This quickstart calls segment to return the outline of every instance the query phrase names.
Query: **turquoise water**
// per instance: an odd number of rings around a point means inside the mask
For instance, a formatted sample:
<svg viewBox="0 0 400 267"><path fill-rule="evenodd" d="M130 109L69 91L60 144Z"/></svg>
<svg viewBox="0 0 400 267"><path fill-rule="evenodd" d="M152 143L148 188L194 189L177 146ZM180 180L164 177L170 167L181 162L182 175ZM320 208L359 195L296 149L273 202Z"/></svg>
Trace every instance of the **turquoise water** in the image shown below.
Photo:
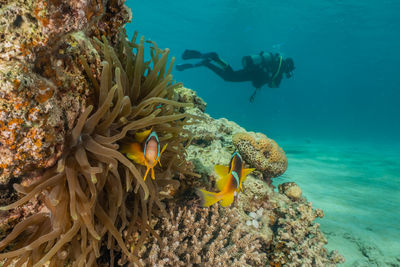
<svg viewBox="0 0 400 267"><path fill-rule="evenodd" d="M400 266L400 213L398 208L400 204L400 30L400 1L394 0L337 1L317 0L249 0L187 1L156 0L152 1L127 1L132 10L133 19L127 30L130 37L135 30L148 39L154 40L161 47L169 47L177 63L186 63L179 57L185 49L195 49L204 52L216 52L235 69L241 68L241 57L263 51L279 52L294 59L296 67L293 79L284 79L279 89L263 88L252 104L248 100L253 91L251 83L230 83L224 81L206 68L191 69L182 72L174 71L174 78L195 90L208 104L206 111L214 117L225 117L236 122L248 130L262 132L277 141L287 153L289 164L288 171L274 182L294 181L300 185L306 197L318 208L322 208L326 216L321 221L323 231L328 235L330 249L336 249L348 259L344 266Z"/></svg>
<svg viewBox="0 0 400 267"><path fill-rule="evenodd" d="M312 202L314 207L324 210L325 217L320 221L322 230L327 236L329 243L327 248L338 250L346 259L344 266L400 266L400 228L399 224L400 218L399 208L400 200L400 156L399 152L400 146L352 142L296 140L283 140L281 144L286 152L289 162L288 171L282 176L275 179L275 184L290 181L296 181L303 190L304 195Z"/></svg>

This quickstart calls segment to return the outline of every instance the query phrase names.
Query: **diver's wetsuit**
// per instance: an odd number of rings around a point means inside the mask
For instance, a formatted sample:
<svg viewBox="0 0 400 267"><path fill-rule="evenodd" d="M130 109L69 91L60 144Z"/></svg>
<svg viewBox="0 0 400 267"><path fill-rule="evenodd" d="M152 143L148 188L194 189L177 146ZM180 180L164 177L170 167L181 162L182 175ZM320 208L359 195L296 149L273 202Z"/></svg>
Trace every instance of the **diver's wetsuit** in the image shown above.
<svg viewBox="0 0 400 267"><path fill-rule="evenodd" d="M230 65L225 66L227 67L222 68L218 66L211 63L211 61L202 61L202 65L207 67L219 76L226 81L235 82L242 82L251 81L253 86L256 88L261 88L262 86L271 82L272 75L269 75L268 71L263 70L261 67L247 68L242 69L234 71Z"/></svg>
<svg viewBox="0 0 400 267"><path fill-rule="evenodd" d="M243 69L234 71L231 66L225 62L214 52L204 54L194 50L185 50L182 56L182 59L204 59L196 64L180 64L175 67L180 71L190 68L205 66L211 70L226 81L235 82L243 82L250 81L256 89L250 99L252 102L256 93L263 85L268 84L269 87L274 88L279 87L283 75L284 65L282 58L279 54L266 53L262 52L258 55L254 56L246 56L242 58Z"/></svg>
<svg viewBox="0 0 400 267"><path fill-rule="evenodd" d="M279 71L279 55L276 54L260 52L260 57L262 61L254 63L249 56L243 57L242 61L243 61L244 68L236 71L234 71L230 65L225 62L214 52L203 54L194 50L186 50L181 58L188 59L200 58L204 60L196 64L181 64L176 66L179 71L189 68L204 66L211 70L226 81L237 82L243 82L250 81L255 88L260 88L267 83L269 87L278 87L282 78L282 72ZM214 61L217 64L213 64Z"/></svg>

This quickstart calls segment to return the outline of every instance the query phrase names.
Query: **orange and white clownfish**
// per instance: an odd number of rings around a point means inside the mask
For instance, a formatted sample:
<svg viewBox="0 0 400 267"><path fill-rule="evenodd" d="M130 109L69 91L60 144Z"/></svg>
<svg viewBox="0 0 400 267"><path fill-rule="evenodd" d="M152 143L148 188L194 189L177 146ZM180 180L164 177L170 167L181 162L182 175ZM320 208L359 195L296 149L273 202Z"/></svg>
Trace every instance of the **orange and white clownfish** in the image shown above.
<svg viewBox="0 0 400 267"><path fill-rule="evenodd" d="M137 142L132 143L123 145L120 151L123 153L125 153L128 158L139 164L148 167L144 176L145 181L149 171L151 170L151 175L152 179L155 179L154 168L158 162L161 165L160 159L162 154L165 150L167 146L166 143L160 151L160 144L159 139L156 133L150 129L143 132L139 132L135 134L135 138Z"/></svg>
<svg viewBox="0 0 400 267"><path fill-rule="evenodd" d="M229 167L224 166L220 165L215 165L214 169L219 177L216 182L217 188L221 191L217 193L207 191L202 189L198 189L197 192L201 199L202 206L207 207L212 205L221 200L220 205L224 207L231 205L234 199L235 193L239 192L239 190L243 191L242 184L245 180L248 174L250 174L255 168L244 169L244 164L242 158L238 152L235 152L232 156L230 162Z"/></svg>

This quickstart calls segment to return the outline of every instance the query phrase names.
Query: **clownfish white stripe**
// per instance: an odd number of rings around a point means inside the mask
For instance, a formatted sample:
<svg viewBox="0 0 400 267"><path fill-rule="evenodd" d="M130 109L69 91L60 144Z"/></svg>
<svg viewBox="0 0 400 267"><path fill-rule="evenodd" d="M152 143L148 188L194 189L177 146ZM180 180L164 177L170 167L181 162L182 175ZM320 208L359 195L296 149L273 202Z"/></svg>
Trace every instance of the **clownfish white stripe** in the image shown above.
<svg viewBox="0 0 400 267"><path fill-rule="evenodd" d="M238 187L240 183L240 179L239 176L236 171L232 171L232 175L235 179L237 187Z"/></svg>
<svg viewBox="0 0 400 267"><path fill-rule="evenodd" d="M160 145L158 135L153 131L148 137L144 145L144 151L143 149L144 155L146 155L146 151L148 142L150 141L152 137L154 137L157 143L157 155L156 159L157 161L160 155Z"/></svg>

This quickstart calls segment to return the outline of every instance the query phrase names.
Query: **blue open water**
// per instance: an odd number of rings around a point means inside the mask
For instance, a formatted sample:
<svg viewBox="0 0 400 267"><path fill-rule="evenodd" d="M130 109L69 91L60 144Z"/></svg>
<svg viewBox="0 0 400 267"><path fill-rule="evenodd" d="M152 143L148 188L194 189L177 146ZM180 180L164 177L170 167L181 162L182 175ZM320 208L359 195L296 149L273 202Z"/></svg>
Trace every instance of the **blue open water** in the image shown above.
<svg viewBox="0 0 400 267"><path fill-rule="evenodd" d="M235 69L241 68L241 57L263 51L279 52L294 59L296 69L292 79L282 81L280 88L274 89L265 87L257 95L254 103L249 103L248 99L254 90L249 82L241 83L230 83L224 81L206 68L196 68L182 72L174 71L174 78L196 91L208 104L206 112L217 118L225 117L236 122L248 130L262 132L274 139L286 150L289 160L289 169L283 177L276 179L277 183L289 180L297 182L302 187L306 197L313 202L315 207L324 209L326 216L321 222L322 228L330 241L329 248L338 250L348 258L344 266L400 266L400 144L400 0L303 0L204 0L200 1L168 0L138 1L127 0L133 14L132 23L126 27L130 37L135 31L156 42L162 48L168 47L179 63L184 63L180 56L185 49L195 49L204 52L216 52Z"/></svg>

